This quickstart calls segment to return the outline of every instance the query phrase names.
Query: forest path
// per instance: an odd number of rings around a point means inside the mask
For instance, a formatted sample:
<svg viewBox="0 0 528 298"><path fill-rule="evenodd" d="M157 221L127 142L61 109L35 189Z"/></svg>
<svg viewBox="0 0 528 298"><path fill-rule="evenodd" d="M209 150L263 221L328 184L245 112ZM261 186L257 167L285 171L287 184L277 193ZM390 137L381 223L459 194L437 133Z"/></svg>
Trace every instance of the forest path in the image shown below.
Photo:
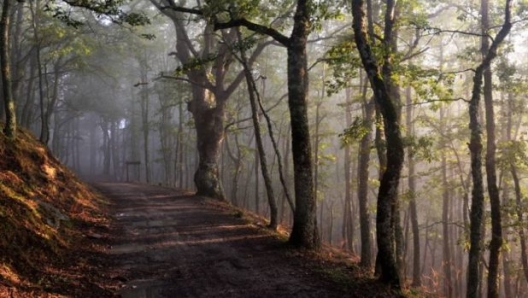
<svg viewBox="0 0 528 298"><path fill-rule="evenodd" d="M307 266L302 256L296 255L268 231L241 218L240 214L222 204L176 190L167 188L140 184L118 183L99 183L95 186L112 201L111 213L113 221L109 238L112 245L109 251L110 262L106 269L110 277L123 282L119 294L123 297L304 297L341 297L348 296L340 287Z"/></svg>

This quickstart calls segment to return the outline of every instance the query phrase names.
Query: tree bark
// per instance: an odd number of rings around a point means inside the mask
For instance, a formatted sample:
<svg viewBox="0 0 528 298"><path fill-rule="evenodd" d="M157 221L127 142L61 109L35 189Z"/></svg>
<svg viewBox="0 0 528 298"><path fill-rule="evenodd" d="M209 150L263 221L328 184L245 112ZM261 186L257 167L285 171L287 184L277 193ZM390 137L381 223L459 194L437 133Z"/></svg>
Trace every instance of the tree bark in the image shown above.
<svg viewBox="0 0 528 298"><path fill-rule="evenodd" d="M484 99L486 119L486 129L487 137L485 163L488 192L491 210L491 239L489 247L488 287L488 298L499 298L499 282L498 277L499 273L500 251L503 242L502 233L501 205L497 183L495 159L496 146L495 143L495 125L493 101L492 90L492 73L489 66L483 72L484 80L483 95ZM482 33L486 34L489 29L489 0L481 0ZM481 50L483 56L487 55L489 50L489 39L485 35L482 39L482 46Z"/></svg>
<svg viewBox="0 0 528 298"><path fill-rule="evenodd" d="M367 73L377 103L383 116L387 147L392 149L387 151L387 167L381 180L378 196L377 216L376 220L377 228L378 255L381 268L380 280L396 289L402 288L395 250L393 209L396 205L400 175L404 160L404 152L397 109L390 96L389 89L379 71L379 66L368 41L365 23L364 0L352 0L353 25L355 41L364 67ZM392 28L388 28L391 24L386 24L385 44L390 45ZM392 16L394 11L394 1L388 0L386 16Z"/></svg>
<svg viewBox="0 0 528 298"><path fill-rule="evenodd" d="M209 91L198 86L193 86L193 99L189 104L188 109L193 114L197 135L197 146L199 157L199 164L194 176L194 180L197 190L197 195L205 196L220 200L225 200L223 188L219 176L219 171L217 162L220 155L221 146L224 136L223 130L224 114L224 103L219 103L215 106L210 107L207 102L215 100L209 98L215 97Z"/></svg>
<svg viewBox="0 0 528 298"><path fill-rule="evenodd" d="M2 93L4 101L5 123L3 131L6 136L10 139L16 139L16 134L17 126L15 101L13 97L10 52L10 25L11 19L10 15L12 3L12 0L3 0L2 13L0 20L0 63L2 78Z"/></svg>
<svg viewBox="0 0 528 298"><path fill-rule="evenodd" d="M308 124L307 107L308 83L309 84L306 49L307 39L310 32L311 1L305 0L299 0L294 18L294 26L287 49L288 55L288 102L291 120L292 148L294 172L295 204L294 222L289 242L296 246L311 249L316 249L320 247L320 239L317 231L316 208L316 200L314 192L311 143Z"/></svg>
<svg viewBox="0 0 528 298"><path fill-rule="evenodd" d="M368 209L368 190L369 170L370 154L372 143L372 134L371 130L375 107L374 98L369 103L364 97L364 110L365 124L368 128L368 132L363 136L360 142L359 149L357 175L358 182L357 194L358 196L360 224L361 244L361 258L360 265L364 268L370 269L372 265L372 261L370 237L371 230L370 225L370 215Z"/></svg>
<svg viewBox="0 0 528 298"><path fill-rule="evenodd" d="M467 274L467 291L466 296L469 298L474 298L478 297L479 291L480 275L478 270L481 251L482 232L481 230L484 208L484 190L482 174L482 135L479 114L479 107L482 89L484 71L490 67L491 62L497 55L498 46L502 43L508 34L511 28L511 0L507 0L505 8L505 17L504 22L492 43L488 51L482 61L475 70L471 100L469 104L469 115L470 119L469 128L471 133L469 147L471 158L471 168L473 184L472 195L470 218L470 244Z"/></svg>

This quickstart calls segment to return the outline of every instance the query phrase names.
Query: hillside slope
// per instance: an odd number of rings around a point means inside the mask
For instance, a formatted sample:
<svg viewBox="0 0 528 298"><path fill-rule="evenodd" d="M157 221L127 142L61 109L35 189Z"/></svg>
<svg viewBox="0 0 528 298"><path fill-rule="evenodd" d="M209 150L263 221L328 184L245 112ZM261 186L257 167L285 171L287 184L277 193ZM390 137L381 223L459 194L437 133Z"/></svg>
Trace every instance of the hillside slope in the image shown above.
<svg viewBox="0 0 528 298"><path fill-rule="evenodd" d="M20 130L17 141L9 142L0 133L0 297L46 297L73 296L79 297L86 293L93 297L110 296L94 266L98 257L102 257L101 248L91 242L89 235L96 235L96 229L105 229L107 221L100 209L104 204L103 200L89 188L78 180L72 172L60 164L45 147L33 138L30 133Z"/></svg>

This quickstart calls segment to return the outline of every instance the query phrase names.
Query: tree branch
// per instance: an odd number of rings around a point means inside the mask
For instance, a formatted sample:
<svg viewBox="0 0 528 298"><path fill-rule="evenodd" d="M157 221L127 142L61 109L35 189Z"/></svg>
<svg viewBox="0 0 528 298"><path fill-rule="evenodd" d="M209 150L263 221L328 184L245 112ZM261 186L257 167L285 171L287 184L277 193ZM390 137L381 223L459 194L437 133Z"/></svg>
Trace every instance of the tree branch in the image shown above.
<svg viewBox="0 0 528 298"><path fill-rule="evenodd" d="M290 39L281 33L276 30L275 29L251 22L244 18L239 19L231 20L227 22L221 23L215 21L214 26L214 31L219 30L226 29L234 27L241 27L239 26L245 27L250 30L260 34L267 35L271 37L278 42L287 47L289 47Z"/></svg>

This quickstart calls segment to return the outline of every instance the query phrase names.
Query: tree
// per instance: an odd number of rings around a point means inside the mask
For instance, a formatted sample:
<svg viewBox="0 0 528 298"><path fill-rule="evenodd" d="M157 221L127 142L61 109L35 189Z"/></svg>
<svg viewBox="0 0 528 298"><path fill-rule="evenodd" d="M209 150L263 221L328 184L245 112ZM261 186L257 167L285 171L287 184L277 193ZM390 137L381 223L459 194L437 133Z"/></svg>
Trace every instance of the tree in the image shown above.
<svg viewBox="0 0 528 298"><path fill-rule="evenodd" d="M194 179L197 190L197 194L223 200L225 196L220 179L217 161L220 155L220 151L224 136L224 127L225 109L227 101L244 78L244 72L239 72L231 82L227 83L227 75L233 59L228 45L236 41L236 30L222 31L224 42L220 42L214 35L214 29L212 24L204 24L202 49L198 50L188 34L185 14L189 13L204 17L202 9L189 9L178 6L174 1L160 0L150 0L164 14L171 19L175 26L177 40L175 56L181 63L181 71L186 75L186 79L179 77L175 79L185 80L191 83L192 89L192 99L188 104L188 110L193 114L197 136L197 148L199 156L199 164L195 174ZM248 59L248 64L251 65L262 51L269 43L263 42L258 44L256 48Z"/></svg>
<svg viewBox="0 0 528 298"><path fill-rule="evenodd" d="M13 0L3 0L2 13L0 19L0 63L2 79L2 94L4 99L6 122L3 131L8 138L12 139L16 138L17 123L16 118L16 114L15 101L13 97L11 68L10 45L11 32L10 28L11 20L11 9Z"/></svg>
<svg viewBox="0 0 528 298"><path fill-rule="evenodd" d="M384 119L384 130L387 146L390 150L386 150L387 166L383 174L380 184L378 195L376 225L377 230L378 256L381 269L380 280L397 289L402 288L395 250L393 207L397 204L398 186L404 159L404 152L397 109L391 96L389 83L384 80L384 75L380 71L380 65L375 56L367 36L366 20L363 0L352 0L353 25L355 42L364 68L368 76L376 102ZM383 46L389 49L392 42L392 27L394 20L395 1L388 0L385 15L385 25L383 41ZM386 50L383 58L384 68L390 67L390 51Z"/></svg>
<svg viewBox="0 0 528 298"><path fill-rule="evenodd" d="M504 11L504 21L500 29L480 63L475 70L473 81L472 95L469 103L469 126L471 133L469 147L471 159L471 169L473 185L471 202L470 225L470 245L467 276L467 298L478 297L478 289L480 280L478 267L481 253L482 232L481 231L484 207L484 190L482 174L482 152L483 148L479 115L479 106L481 97L484 73L490 68L492 60L497 56L498 48L509 33L512 27L511 18L511 0L507 0ZM494 240L494 245L501 245L500 240L500 232L497 231L495 226L492 233L498 232L498 234L492 237L499 237ZM497 207L495 202L491 202L494 204L491 208L500 208L500 201ZM490 277L492 282L496 284L495 277ZM500 213L500 209L492 211L496 215L495 211ZM492 272L490 274L498 274Z"/></svg>
<svg viewBox="0 0 528 298"><path fill-rule="evenodd" d="M484 80L483 93L485 107L486 127L486 147L485 164L488 192L490 200L491 210L491 222L492 226L491 237L489 248L488 286L488 298L499 298L499 282L498 278L499 270L499 262L500 250L503 242L502 233L501 205L497 183L496 165L495 158L496 154L495 121L492 90L492 74L491 67L487 67L484 71L483 76ZM489 40L486 34L490 30L489 17L489 0L481 0L481 13L482 31L483 35L482 40L482 55L486 56L490 49Z"/></svg>
<svg viewBox="0 0 528 298"><path fill-rule="evenodd" d="M270 209L270 219L269 228L276 231L278 224L278 211L274 192L268 167L267 157L264 148L258 113L259 112L258 101L260 96L251 70L248 65L248 60L244 48L241 46L239 59L243 66L248 90L251 109L252 119L257 147L258 159L260 162L261 170L265 185ZM238 41L243 44L243 40L239 28L236 28Z"/></svg>
<svg viewBox="0 0 528 298"><path fill-rule="evenodd" d="M289 241L293 245L309 249L317 249L320 245L320 240L317 229L316 210L316 198L314 192L311 142L309 130L307 111L308 83L308 73L306 48L308 36L312 28L311 16L313 12L314 2L307 0L298 0L295 11L293 29L289 38L272 28L251 22L244 17L232 19L227 22L215 22L215 30L241 26L258 33L270 36L286 48L288 57L287 67L288 79L288 101L290 116L294 173L295 203L294 223Z"/></svg>

